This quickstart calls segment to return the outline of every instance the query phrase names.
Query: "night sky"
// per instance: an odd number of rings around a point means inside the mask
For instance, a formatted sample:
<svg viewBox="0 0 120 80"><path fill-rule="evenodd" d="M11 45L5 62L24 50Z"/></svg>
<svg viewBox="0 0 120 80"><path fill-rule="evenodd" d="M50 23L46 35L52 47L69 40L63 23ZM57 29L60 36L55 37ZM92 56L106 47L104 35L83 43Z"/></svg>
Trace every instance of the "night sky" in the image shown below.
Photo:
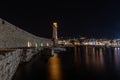
<svg viewBox="0 0 120 80"><path fill-rule="evenodd" d="M92 38L120 38L120 2L113 0L114 1L108 0L109 1L101 0L79 0L79 2L65 1L63 2L56 1L36 2L31 2L33 1L25 2L19 2L17 1L13 3L7 2L1 2L0 5L0 17L17 26L35 35L42 37L51 38L52 34L52 22L57 21L58 23L58 37L70 36L74 37L78 36L82 36Z"/></svg>

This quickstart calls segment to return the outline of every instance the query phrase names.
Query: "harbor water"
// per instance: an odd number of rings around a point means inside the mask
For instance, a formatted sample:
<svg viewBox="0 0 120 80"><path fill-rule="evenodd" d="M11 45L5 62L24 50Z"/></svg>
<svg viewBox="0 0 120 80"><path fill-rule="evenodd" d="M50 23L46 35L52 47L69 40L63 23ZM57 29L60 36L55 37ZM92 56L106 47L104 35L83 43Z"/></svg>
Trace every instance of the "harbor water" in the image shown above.
<svg viewBox="0 0 120 80"><path fill-rule="evenodd" d="M13 75L13 80L90 80L110 80L108 79L116 80L120 80L120 48L113 48L107 47L109 48L104 47L100 47L82 46L76 46L74 47L70 47L66 49L68 50L64 52L54 53L54 56L47 56L37 55L29 62L21 64L18 68L14 76Z"/></svg>

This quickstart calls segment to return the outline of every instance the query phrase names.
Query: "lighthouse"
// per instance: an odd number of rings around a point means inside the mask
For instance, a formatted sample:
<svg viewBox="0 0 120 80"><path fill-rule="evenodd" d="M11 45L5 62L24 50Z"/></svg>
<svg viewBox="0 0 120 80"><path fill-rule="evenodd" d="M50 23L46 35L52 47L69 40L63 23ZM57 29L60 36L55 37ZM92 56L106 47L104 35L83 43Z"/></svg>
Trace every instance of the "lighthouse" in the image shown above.
<svg viewBox="0 0 120 80"><path fill-rule="evenodd" d="M58 28L57 22L53 22L52 26L53 28L53 32L52 36L53 42L53 46L57 46L58 45L58 41L57 30L57 26Z"/></svg>

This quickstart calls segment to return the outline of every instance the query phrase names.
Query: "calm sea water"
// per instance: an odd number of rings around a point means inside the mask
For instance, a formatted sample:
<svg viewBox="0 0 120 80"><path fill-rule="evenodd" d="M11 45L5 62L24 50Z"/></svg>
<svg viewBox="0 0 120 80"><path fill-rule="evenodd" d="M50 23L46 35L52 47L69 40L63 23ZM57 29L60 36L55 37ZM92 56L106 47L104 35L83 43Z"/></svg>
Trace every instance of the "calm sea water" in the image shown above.
<svg viewBox="0 0 120 80"><path fill-rule="evenodd" d="M66 52L56 53L55 53L53 57L47 57L39 55L35 56L29 63L25 63L21 65L20 66L17 71L14 77L13 76L13 80L87 80L85 79L90 80L120 80L120 49L118 48L100 48L96 47L84 46L80 47L79 45L79 47L69 48L68 47Z"/></svg>

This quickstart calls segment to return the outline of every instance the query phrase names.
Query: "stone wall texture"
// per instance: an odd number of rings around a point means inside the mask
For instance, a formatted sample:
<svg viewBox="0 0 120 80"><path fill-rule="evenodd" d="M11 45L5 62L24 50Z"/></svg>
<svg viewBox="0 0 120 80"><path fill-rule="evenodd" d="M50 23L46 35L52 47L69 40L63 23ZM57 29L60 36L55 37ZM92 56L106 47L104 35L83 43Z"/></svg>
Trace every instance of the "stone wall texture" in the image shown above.
<svg viewBox="0 0 120 80"><path fill-rule="evenodd" d="M37 45L37 47L41 46L45 46L52 45L52 43L51 39L49 39L41 37L36 36L30 33L23 30L18 27L17 27L14 25L0 18L0 48L12 48L27 47L36 47Z"/></svg>

